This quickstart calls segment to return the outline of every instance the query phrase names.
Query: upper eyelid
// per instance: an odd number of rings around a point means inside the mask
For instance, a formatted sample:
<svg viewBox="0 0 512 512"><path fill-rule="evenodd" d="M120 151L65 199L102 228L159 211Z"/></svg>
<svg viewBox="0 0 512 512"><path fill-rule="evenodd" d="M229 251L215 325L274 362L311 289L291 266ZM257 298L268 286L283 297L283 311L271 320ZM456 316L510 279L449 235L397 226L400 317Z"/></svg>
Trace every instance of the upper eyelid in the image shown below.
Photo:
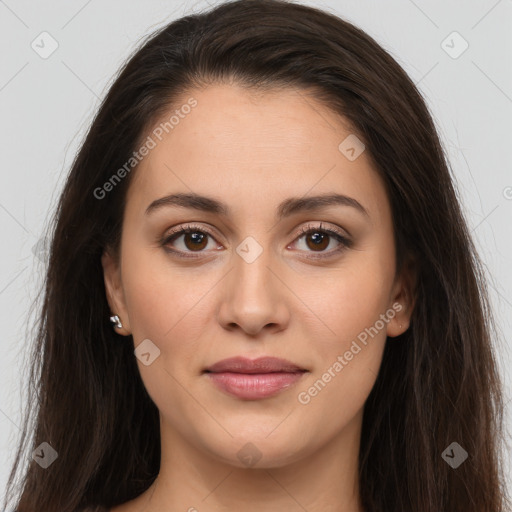
<svg viewBox="0 0 512 512"><path fill-rule="evenodd" d="M307 223L299 229L299 235L303 235L308 232L315 230L328 232L332 232L347 239L351 237L347 230L339 227L327 224L327 225L323 222L321 220L318 226L311 225L310 223Z"/></svg>
<svg viewBox="0 0 512 512"><path fill-rule="evenodd" d="M300 227L296 236L295 240L304 236L310 231L317 230L319 231L330 232L335 235L339 236L348 242L351 240L351 235L344 229L337 226L334 227L321 221L319 225L312 225L311 221ZM174 228L172 228L169 233L165 234L162 238L164 242L170 238L174 237L178 237L184 234L183 232L188 230L193 231L203 232L218 242L217 238L214 233L212 233L210 229L205 228L200 225L192 223L186 223Z"/></svg>
<svg viewBox="0 0 512 512"><path fill-rule="evenodd" d="M195 225L190 223L186 223L170 230L162 238L165 239L176 235L180 235L184 234L183 231L188 230L192 230L205 233L214 238L216 238L212 230L199 225Z"/></svg>

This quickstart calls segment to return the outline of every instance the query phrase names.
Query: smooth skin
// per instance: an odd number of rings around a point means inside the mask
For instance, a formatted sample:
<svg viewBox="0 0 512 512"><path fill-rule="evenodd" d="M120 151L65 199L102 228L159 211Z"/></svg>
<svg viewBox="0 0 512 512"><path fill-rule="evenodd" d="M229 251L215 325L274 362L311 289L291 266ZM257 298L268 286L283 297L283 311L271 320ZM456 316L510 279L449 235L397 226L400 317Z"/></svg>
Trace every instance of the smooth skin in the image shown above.
<svg viewBox="0 0 512 512"><path fill-rule="evenodd" d="M290 88L257 94L234 84L217 84L182 95L164 119L193 96L198 105L157 143L134 172L128 193L122 233L120 266L106 250L102 258L107 296L112 312L120 317L123 327L116 330L137 346L148 338L161 352L149 366L136 359L144 385L160 412L161 468L155 483L139 497L115 508L111 512L226 511L264 512L301 511L362 512L357 479L357 465L364 405L377 377L385 344L408 329L413 305L414 272L408 267L401 275L395 275L395 241L390 206L382 180L373 167L367 150L352 162L337 147L352 132L348 123L305 92ZM308 370L299 382L269 398L245 401L217 389L202 370L220 360L238 355L250 358L273 356L287 359ZM305 405L298 400L346 352L360 335L396 304L402 307L349 362ZM351 206L334 204L306 211L299 210L279 220L276 216L278 205L285 200L335 193L349 196L364 206L368 216ZM228 216L181 206L164 206L146 214L147 207L158 198L178 193L203 195L226 204ZM250 236L263 250L251 264L235 250ZM337 230L352 242L347 247L324 231L303 235L300 228L320 226ZM196 235L182 234L166 243L171 230L193 223ZM259 459L251 468L239 455L249 450ZM181 257L165 249L190 256Z"/></svg>

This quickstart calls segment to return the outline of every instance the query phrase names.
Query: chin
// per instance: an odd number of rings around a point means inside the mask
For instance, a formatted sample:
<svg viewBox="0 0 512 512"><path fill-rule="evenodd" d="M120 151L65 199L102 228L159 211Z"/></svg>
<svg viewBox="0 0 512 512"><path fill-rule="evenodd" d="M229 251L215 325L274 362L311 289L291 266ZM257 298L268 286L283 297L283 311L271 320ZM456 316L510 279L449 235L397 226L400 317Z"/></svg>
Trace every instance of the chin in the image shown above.
<svg viewBox="0 0 512 512"><path fill-rule="evenodd" d="M256 434L253 428L248 428L246 432L240 429L227 445L215 445L207 447L214 457L231 466L248 469L258 469L284 467L297 461L315 451L315 446L299 446L299 441L304 442L304 438L292 436L283 429L279 437L274 433L270 436L261 430ZM211 438L206 444L211 445Z"/></svg>

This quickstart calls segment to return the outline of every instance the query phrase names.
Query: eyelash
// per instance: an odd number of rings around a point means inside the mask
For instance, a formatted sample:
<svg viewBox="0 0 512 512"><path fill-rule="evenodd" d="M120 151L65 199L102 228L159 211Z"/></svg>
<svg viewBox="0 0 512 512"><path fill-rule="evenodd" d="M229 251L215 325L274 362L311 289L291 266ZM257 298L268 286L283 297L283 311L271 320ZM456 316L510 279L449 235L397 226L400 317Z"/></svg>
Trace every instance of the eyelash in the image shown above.
<svg viewBox="0 0 512 512"><path fill-rule="evenodd" d="M323 252L309 258L314 259L320 259L329 257L338 254L352 246L352 241L345 236L342 232L335 229L331 229L323 228L321 222L319 226L313 226L309 224L301 228L294 240L299 239L308 234L315 233L321 233L326 234L337 240L340 244L339 248L329 251L324 256ZM196 259L200 257L200 253L205 251L197 251L198 255L191 256L186 253L164 247L175 239L184 234L197 233L205 234L214 239L213 234L201 227L191 224L186 224L160 239L160 243L167 252L183 258Z"/></svg>

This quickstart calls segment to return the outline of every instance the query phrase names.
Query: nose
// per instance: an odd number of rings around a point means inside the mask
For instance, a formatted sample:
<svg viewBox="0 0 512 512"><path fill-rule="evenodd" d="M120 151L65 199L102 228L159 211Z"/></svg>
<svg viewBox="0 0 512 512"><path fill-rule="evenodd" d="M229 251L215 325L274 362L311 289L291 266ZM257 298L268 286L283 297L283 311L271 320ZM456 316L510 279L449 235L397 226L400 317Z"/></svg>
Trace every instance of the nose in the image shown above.
<svg viewBox="0 0 512 512"><path fill-rule="evenodd" d="M233 254L233 268L228 274L224 283L221 302L218 312L218 321L223 328L230 331L240 329L246 334L253 337L259 335L262 331L275 333L285 329L289 325L290 313L288 303L292 294L285 285L276 265L272 263L270 251L264 250L260 256L250 263L236 253Z"/></svg>

